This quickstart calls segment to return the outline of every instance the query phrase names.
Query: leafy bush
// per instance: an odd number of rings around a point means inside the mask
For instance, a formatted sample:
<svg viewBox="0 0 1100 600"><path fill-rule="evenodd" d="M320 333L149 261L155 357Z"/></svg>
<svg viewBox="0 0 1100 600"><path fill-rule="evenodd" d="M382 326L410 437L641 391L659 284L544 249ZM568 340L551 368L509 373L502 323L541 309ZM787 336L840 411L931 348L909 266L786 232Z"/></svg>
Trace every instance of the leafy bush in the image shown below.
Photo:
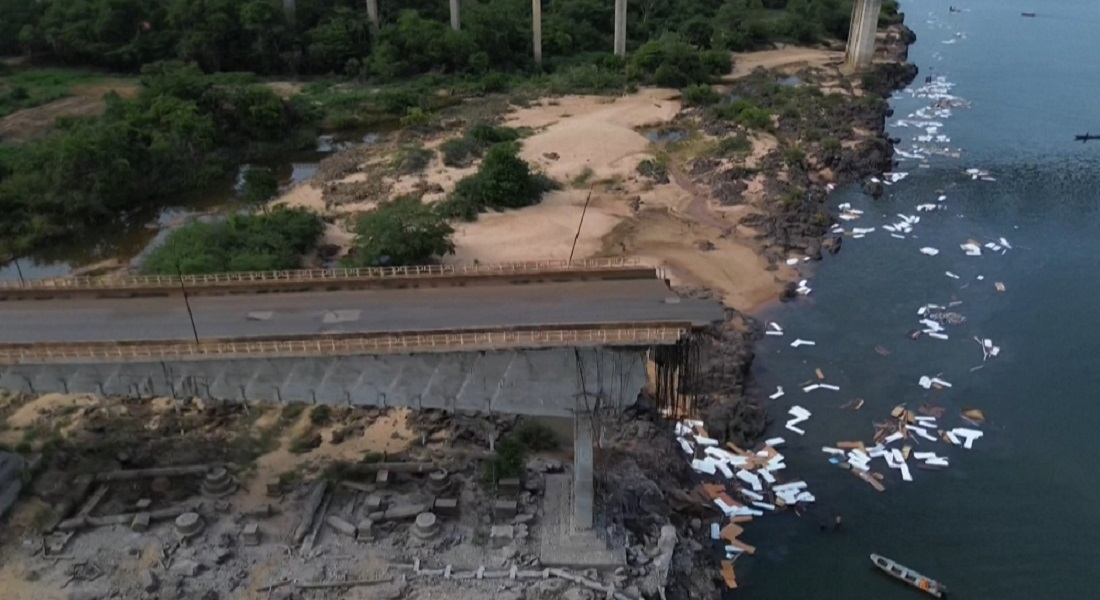
<svg viewBox="0 0 1100 600"><path fill-rule="evenodd" d="M735 154L744 154L752 151L753 147L752 141L747 137L743 135L735 135L722 138L718 144L717 149L717 153L721 156L727 156Z"/></svg>
<svg viewBox="0 0 1100 600"><path fill-rule="evenodd" d="M250 204L260 204L272 199L278 194L279 183L274 173L270 168L250 166L245 170L241 190L241 195L244 201Z"/></svg>
<svg viewBox="0 0 1100 600"><path fill-rule="evenodd" d="M400 196L391 201L380 203L375 210L361 215L354 226L353 251L346 260L353 266L391 266L425 264L455 251L451 236L455 231L441 214L415 196Z"/></svg>
<svg viewBox="0 0 1100 600"><path fill-rule="evenodd" d="M527 163L518 157L518 146L514 143L501 143L491 147L483 160L478 172L459 181L450 197L460 207L464 207L460 214L468 214L474 206L479 212L489 209L503 210L519 208L537 203L543 194L556 185L546 178L532 174Z"/></svg>
<svg viewBox="0 0 1100 600"><path fill-rule="evenodd" d="M511 128L486 124L475 124L466 131L462 137L448 140L441 145L440 149L443 155L443 161L445 165L459 168L468 166L483 155L486 149L494 144L514 141L519 139L520 132Z"/></svg>
<svg viewBox="0 0 1100 600"><path fill-rule="evenodd" d="M713 114L720 119L733 121L749 129L770 129L772 125L771 113L765 109L758 107L745 99L737 99L730 103L713 107Z"/></svg>
<svg viewBox="0 0 1100 600"><path fill-rule="evenodd" d="M791 147L786 149L785 149L783 154L784 162L789 166L803 166L805 162L806 158L805 152L801 148L795 147Z"/></svg>
<svg viewBox="0 0 1100 600"><path fill-rule="evenodd" d="M324 231L324 223L318 215L302 210L279 207L265 214L234 215L223 221L213 222L192 222L172 232L162 245L152 251L142 265L143 272L151 274L199 274L242 271L260 271L300 268L303 255L316 245Z"/></svg>
<svg viewBox="0 0 1100 600"><path fill-rule="evenodd" d="M532 451L542 451L553 450L559 447L560 443L557 436L554 431L542 423L535 421L525 420L517 426L513 433L514 438L526 449Z"/></svg>
<svg viewBox="0 0 1100 600"><path fill-rule="evenodd" d="M692 107L697 106L709 106L717 103L720 98L719 94L709 85L701 84L686 87L682 92L682 98L684 106Z"/></svg>
<svg viewBox="0 0 1100 600"><path fill-rule="evenodd" d="M668 87L682 88L693 84L708 83L718 76L728 72L733 64L727 51L701 51L692 46L676 33L666 33L657 39L648 41L641 46L631 57L628 69L629 76L645 83Z"/></svg>
<svg viewBox="0 0 1100 600"><path fill-rule="evenodd" d="M425 169L431 161L435 154L433 150L416 145L402 146L395 155L391 166L400 174L411 174L419 172Z"/></svg>

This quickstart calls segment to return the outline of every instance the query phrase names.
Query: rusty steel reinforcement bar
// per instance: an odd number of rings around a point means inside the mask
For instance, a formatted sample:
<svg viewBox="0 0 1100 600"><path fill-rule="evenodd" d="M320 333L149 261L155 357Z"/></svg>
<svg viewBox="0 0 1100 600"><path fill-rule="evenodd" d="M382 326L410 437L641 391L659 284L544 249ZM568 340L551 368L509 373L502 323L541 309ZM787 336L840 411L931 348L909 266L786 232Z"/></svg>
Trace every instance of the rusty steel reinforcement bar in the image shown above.
<svg viewBox="0 0 1100 600"><path fill-rule="evenodd" d="M429 265L400 267L316 269L209 274L205 275L132 275L117 277L73 277L27 280L0 280L0 296L7 297L46 295L51 293L80 292L104 293L109 292L176 292L183 286L193 291L262 288L296 287L303 288L331 287L347 284L407 285L417 280L449 280L494 279L524 277L616 277L655 277L659 271L653 267L646 267L634 258L603 258L579 260L555 260L492 264Z"/></svg>
<svg viewBox="0 0 1100 600"><path fill-rule="evenodd" d="M398 334L351 337L249 341L153 342L0 345L0 365L79 362L97 362L250 358L441 352L460 352L482 350L584 346L649 346L674 344L691 330L690 324L651 324L593 329L554 329L511 331L491 331L433 334Z"/></svg>

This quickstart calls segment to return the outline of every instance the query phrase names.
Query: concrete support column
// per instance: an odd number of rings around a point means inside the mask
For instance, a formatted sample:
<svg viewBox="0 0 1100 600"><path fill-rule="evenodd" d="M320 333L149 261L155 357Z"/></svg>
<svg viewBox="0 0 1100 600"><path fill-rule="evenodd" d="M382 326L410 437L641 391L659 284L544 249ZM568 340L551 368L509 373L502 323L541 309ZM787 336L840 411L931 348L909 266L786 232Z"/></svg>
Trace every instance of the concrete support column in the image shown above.
<svg viewBox="0 0 1100 600"><path fill-rule="evenodd" d="M296 0L282 0L284 15L287 23L293 26L296 22Z"/></svg>
<svg viewBox="0 0 1100 600"><path fill-rule="evenodd" d="M378 0L366 0L366 4L367 12L372 34L376 34L380 27L378 8Z"/></svg>
<svg viewBox="0 0 1100 600"><path fill-rule="evenodd" d="M881 10L882 0L856 0L853 5L851 24L846 51L845 66L849 72L853 72L864 69L870 65L873 58L879 13Z"/></svg>
<svg viewBox="0 0 1100 600"><path fill-rule="evenodd" d="M451 28L456 31L460 31L460 0L450 0L450 16Z"/></svg>
<svg viewBox="0 0 1100 600"><path fill-rule="evenodd" d="M574 424L574 474L573 497L573 512L572 527L573 531L581 531L591 529L594 523L593 517L594 505L593 452L593 422L591 413L579 412L575 415Z"/></svg>
<svg viewBox="0 0 1100 600"><path fill-rule="evenodd" d="M536 65L542 66L542 49L541 12L541 4L542 0L532 0L532 12L533 18L532 22L533 38L533 55Z"/></svg>
<svg viewBox="0 0 1100 600"><path fill-rule="evenodd" d="M615 0L614 31L614 53L619 56L626 56L626 32L627 0Z"/></svg>

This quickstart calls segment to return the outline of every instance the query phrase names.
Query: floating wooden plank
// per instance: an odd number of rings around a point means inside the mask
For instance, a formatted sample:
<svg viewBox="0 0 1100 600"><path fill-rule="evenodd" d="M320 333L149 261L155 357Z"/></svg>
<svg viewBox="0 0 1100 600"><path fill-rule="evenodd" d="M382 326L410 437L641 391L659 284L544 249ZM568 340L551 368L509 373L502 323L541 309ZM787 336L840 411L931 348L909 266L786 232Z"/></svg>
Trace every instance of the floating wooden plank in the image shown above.
<svg viewBox="0 0 1100 600"><path fill-rule="evenodd" d="M815 373L818 379L820 380L824 380L825 376L823 372L820 368L815 368Z"/></svg>
<svg viewBox="0 0 1100 600"><path fill-rule="evenodd" d="M731 522L724 527L719 533L719 537L728 541L734 541L744 530L741 526L733 522Z"/></svg>
<svg viewBox="0 0 1100 600"><path fill-rule="evenodd" d="M742 550L750 555L754 555L756 548L739 540L733 540L727 545L733 546Z"/></svg>
<svg viewBox="0 0 1100 600"><path fill-rule="evenodd" d="M736 589L737 587L734 568L732 561L721 561L721 573L724 581L728 589Z"/></svg>

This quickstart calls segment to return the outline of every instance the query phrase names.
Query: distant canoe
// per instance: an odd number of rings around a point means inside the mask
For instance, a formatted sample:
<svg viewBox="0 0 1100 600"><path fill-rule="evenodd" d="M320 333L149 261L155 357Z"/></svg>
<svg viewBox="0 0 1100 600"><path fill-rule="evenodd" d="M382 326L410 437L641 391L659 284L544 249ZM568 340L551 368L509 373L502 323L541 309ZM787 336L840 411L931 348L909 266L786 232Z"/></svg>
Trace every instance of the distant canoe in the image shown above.
<svg viewBox="0 0 1100 600"><path fill-rule="evenodd" d="M870 554L871 560L876 566L890 576L925 592L937 598L945 598L947 594L946 587L936 581L899 564L892 560L876 554Z"/></svg>
<svg viewBox="0 0 1100 600"><path fill-rule="evenodd" d="M1036 17L1036 13L1028 12L1022 12L1021 15L1023 17Z"/></svg>

